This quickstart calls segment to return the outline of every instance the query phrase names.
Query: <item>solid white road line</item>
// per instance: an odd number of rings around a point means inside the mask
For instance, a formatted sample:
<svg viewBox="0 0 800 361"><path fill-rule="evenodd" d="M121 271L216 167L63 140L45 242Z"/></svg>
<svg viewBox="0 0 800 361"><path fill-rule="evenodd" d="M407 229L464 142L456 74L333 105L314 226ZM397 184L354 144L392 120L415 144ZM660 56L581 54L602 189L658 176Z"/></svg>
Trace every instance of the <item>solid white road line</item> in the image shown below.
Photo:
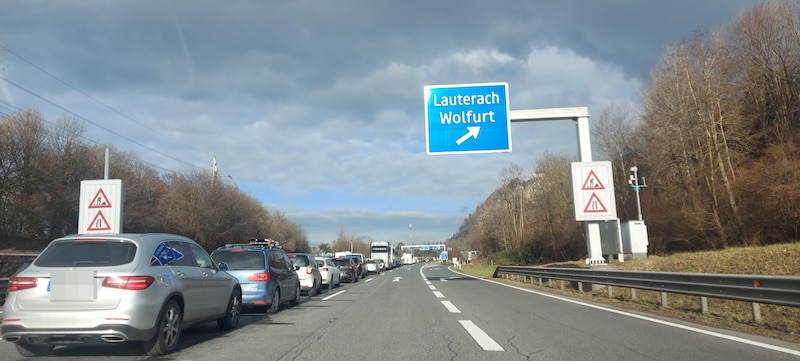
<svg viewBox="0 0 800 361"><path fill-rule="evenodd" d="M642 320L688 331L745 344L772 350L791 355L800 356L800 351L757 341L690 326L633 313L593 304L568 298L511 285L496 281L481 278L466 274L462 274L468 277L479 280L492 283L526 292L583 306Z"/></svg>
<svg viewBox="0 0 800 361"><path fill-rule="evenodd" d="M442 304L447 308L449 312L454 313L460 313L462 312L449 301L441 301Z"/></svg>
<svg viewBox="0 0 800 361"><path fill-rule="evenodd" d="M480 345L483 350L488 351L505 351L503 347L496 342L485 332L471 321L469 320L459 320L459 322L476 342Z"/></svg>

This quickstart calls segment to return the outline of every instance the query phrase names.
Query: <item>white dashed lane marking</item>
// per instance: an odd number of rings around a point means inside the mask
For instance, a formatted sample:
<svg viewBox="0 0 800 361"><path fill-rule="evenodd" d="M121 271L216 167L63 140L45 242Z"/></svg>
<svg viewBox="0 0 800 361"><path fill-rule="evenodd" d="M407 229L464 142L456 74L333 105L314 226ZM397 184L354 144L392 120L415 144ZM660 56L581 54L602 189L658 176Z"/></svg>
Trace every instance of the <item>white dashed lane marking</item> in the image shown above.
<svg viewBox="0 0 800 361"><path fill-rule="evenodd" d="M459 322L476 342L480 345L483 350L488 351L505 351L503 347L496 342L485 332L471 321L469 320L459 320Z"/></svg>
<svg viewBox="0 0 800 361"><path fill-rule="evenodd" d="M441 301L442 304L446 307L449 312L454 313L461 313L461 311L449 301Z"/></svg>

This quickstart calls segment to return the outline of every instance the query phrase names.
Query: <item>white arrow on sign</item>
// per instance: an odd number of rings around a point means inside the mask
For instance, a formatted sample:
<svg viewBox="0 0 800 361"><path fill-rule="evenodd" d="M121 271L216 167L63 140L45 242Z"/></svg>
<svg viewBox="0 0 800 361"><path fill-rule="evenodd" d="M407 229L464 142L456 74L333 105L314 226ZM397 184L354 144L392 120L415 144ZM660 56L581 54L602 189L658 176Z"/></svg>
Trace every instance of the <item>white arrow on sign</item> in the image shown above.
<svg viewBox="0 0 800 361"><path fill-rule="evenodd" d="M457 145L461 145L464 142L470 137L474 138L472 139L477 139L480 130L480 126L475 126L471 127L467 127L468 131L467 133L456 141Z"/></svg>

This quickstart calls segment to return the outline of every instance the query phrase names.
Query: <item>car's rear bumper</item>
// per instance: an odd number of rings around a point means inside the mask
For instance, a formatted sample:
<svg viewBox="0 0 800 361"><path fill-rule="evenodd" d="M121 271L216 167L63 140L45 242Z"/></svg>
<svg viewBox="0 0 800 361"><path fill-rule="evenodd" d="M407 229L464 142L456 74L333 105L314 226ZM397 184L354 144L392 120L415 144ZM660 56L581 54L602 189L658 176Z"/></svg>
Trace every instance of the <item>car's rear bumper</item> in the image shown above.
<svg viewBox="0 0 800 361"><path fill-rule="evenodd" d="M29 344L54 345L87 344L100 344L117 343L129 341L146 341L155 338L156 328L145 330L137 329L130 326L117 324L99 325L93 328L79 329L31 329L20 325L4 324L0 328L0 335L2 335L2 340L12 342L21 342Z"/></svg>
<svg viewBox="0 0 800 361"><path fill-rule="evenodd" d="M314 288L315 284L314 285L315 281L312 277L307 279L300 279L300 287L302 291L306 291Z"/></svg>

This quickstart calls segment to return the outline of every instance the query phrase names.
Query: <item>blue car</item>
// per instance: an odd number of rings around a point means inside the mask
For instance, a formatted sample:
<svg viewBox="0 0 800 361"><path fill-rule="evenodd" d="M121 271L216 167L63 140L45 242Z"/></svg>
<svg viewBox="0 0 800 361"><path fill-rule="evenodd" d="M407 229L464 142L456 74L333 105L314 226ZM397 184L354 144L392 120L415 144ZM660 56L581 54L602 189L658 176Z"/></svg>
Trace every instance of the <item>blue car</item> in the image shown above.
<svg viewBox="0 0 800 361"><path fill-rule="evenodd" d="M278 312L281 304L288 302L293 306L299 305L300 295L300 282L294 267L286 252L281 249L277 242L267 239L251 239L247 244L228 244L218 248L211 253L211 257L216 262L225 262L228 266L227 272L238 279L242 290L242 307L249 307L264 308L266 312L273 313Z"/></svg>

